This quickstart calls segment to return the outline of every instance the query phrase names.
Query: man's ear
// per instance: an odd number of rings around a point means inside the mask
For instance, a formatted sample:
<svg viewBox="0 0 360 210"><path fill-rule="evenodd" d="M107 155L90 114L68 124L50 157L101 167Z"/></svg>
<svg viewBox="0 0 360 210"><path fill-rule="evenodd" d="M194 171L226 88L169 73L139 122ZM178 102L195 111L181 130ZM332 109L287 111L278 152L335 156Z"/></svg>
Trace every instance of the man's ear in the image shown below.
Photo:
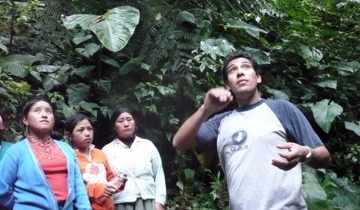
<svg viewBox="0 0 360 210"><path fill-rule="evenodd" d="M262 78L260 74L255 75L257 76L257 82L258 84L262 82Z"/></svg>

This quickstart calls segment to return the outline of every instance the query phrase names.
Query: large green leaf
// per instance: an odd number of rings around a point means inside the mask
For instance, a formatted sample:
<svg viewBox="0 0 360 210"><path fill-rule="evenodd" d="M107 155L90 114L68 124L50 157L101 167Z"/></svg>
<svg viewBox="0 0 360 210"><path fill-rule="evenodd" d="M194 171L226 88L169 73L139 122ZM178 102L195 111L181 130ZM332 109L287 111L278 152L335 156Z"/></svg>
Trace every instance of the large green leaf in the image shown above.
<svg viewBox="0 0 360 210"><path fill-rule="evenodd" d="M79 27L85 30L90 30L91 25L94 25L98 20L97 18L102 16L99 16L91 14L74 14L76 15L66 16L62 17L61 19L66 29L73 29Z"/></svg>
<svg viewBox="0 0 360 210"><path fill-rule="evenodd" d="M44 60L43 59L43 55L39 54L35 56L27 54L14 54L1 58L0 61L0 66L2 70L10 75L15 76L22 78L25 78L28 74L28 70L35 62Z"/></svg>
<svg viewBox="0 0 360 210"><path fill-rule="evenodd" d="M338 71L340 75L344 76L351 75L359 71L360 67L360 62L358 61L353 61L349 62L340 62L333 64L329 65L329 66L334 68Z"/></svg>
<svg viewBox="0 0 360 210"><path fill-rule="evenodd" d="M133 7L129 6L120 6L107 11L108 12L101 16L89 14L79 14L63 17L62 19L64 26L68 29L72 29L78 26L85 30L91 30L97 37L102 44L109 50L113 52L120 51L127 44L134 32L136 27L139 22L140 16L139 10Z"/></svg>
<svg viewBox="0 0 360 210"><path fill-rule="evenodd" d="M313 105L310 105L316 122L320 126L322 130L328 133L331 127L331 125L334 120L336 116L340 115L343 111L343 107L334 102L331 102L327 99L323 99L322 101L318 102Z"/></svg>
<svg viewBox="0 0 360 210"><path fill-rule="evenodd" d="M100 107L97 103L87 102L83 101L79 103L80 107L84 109L86 111L90 113L95 117L97 116L97 111Z"/></svg>
<svg viewBox="0 0 360 210"><path fill-rule="evenodd" d="M290 100L288 95L284 92L283 91L274 89L269 87L265 85L263 85L263 87L267 93L271 94L271 98L274 99L286 100L288 101Z"/></svg>
<svg viewBox="0 0 360 210"><path fill-rule="evenodd" d="M37 64L36 69L38 72L49 73L53 73L57 71L61 68L61 66L51 65L38 65Z"/></svg>
<svg viewBox="0 0 360 210"><path fill-rule="evenodd" d="M77 105L72 105L70 106L64 103L59 104L61 105L57 105L61 111L61 112L64 116L64 118L67 118L75 114L79 111L79 106Z"/></svg>
<svg viewBox="0 0 360 210"><path fill-rule="evenodd" d="M68 78L68 76L64 74L54 73L46 76L43 81L43 86L45 91L48 91L54 88L55 86L63 84L67 82Z"/></svg>
<svg viewBox="0 0 360 210"><path fill-rule="evenodd" d="M218 56L219 57L223 58L224 57L232 51L236 50L235 49L234 47L228 40L224 39L206 39L208 40L201 41L200 44L200 48L204 53L208 55L213 59L216 60Z"/></svg>
<svg viewBox="0 0 360 210"><path fill-rule="evenodd" d="M81 43L91 39L92 37L91 35L87 34L86 34L83 32L82 32L78 34L71 40L77 45Z"/></svg>
<svg viewBox="0 0 360 210"><path fill-rule="evenodd" d="M100 90L107 92L105 93L110 93L111 89L111 80L105 79L99 79L101 80L97 80L93 81L99 89L102 89Z"/></svg>
<svg viewBox="0 0 360 210"><path fill-rule="evenodd" d="M315 48L310 48L309 46L301 45L301 44L296 48L298 48L296 52L306 60L309 59L311 59L315 61L320 61L323 57L321 51Z"/></svg>
<svg viewBox="0 0 360 210"><path fill-rule="evenodd" d="M325 87L335 89L337 89L337 80L329 80L321 82L317 83L314 83L317 85L321 87Z"/></svg>
<svg viewBox="0 0 360 210"><path fill-rule="evenodd" d="M360 189L358 185L356 185L346 177L338 177L337 174L331 172L326 174L326 183L325 188L327 192L329 200L328 199L328 203L331 207L332 206L337 208L332 208L330 209L352 210L359 209L360 197L359 198L360 193Z"/></svg>
<svg viewBox="0 0 360 210"><path fill-rule="evenodd" d="M360 136L360 121L353 123L355 122L346 122L345 120L345 128L354 132L359 136Z"/></svg>
<svg viewBox="0 0 360 210"><path fill-rule="evenodd" d="M309 209L325 209L326 206L327 196L324 190L319 183L316 176L312 173L307 171L302 172L303 177L302 194L307 203Z"/></svg>
<svg viewBox="0 0 360 210"><path fill-rule="evenodd" d="M79 105L79 103L85 99L89 94L90 86L83 83L77 83L79 84L74 84L69 86L66 91L69 99L68 101L69 105Z"/></svg>
<svg viewBox="0 0 360 210"><path fill-rule="evenodd" d="M80 54L88 58L95 54L100 48L100 46L94 43L88 43L84 45L84 48L76 48L76 51Z"/></svg>
<svg viewBox="0 0 360 210"><path fill-rule="evenodd" d="M166 95L171 95L176 93L176 92L172 87L162 86L161 85L156 87L161 94L165 96Z"/></svg>
<svg viewBox="0 0 360 210"><path fill-rule="evenodd" d="M229 18L225 18L223 19L226 24L226 27L230 28L239 29L243 29L251 36L255 38L259 38L260 34L260 32L263 33L267 34L268 32L253 25L247 23L239 19Z"/></svg>
<svg viewBox="0 0 360 210"><path fill-rule="evenodd" d="M272 61L268 54L263 51L259 49L248 47L244 47L244 50L251 54L256 61L261 65L270 64Z"/></svg>
<svg viewBox="0 0 360 210"><path fill-rule="evenodd" d="M75 74L81 77L82 78L86 78L95 67L96 66L80 66L82 67L77 68L75 72Z"/></svg>
<svg viewBox="0 0 360 210"><path fill-rule="evenodd" d="M6 53L8 53L8 49L4 44L0 42L0 49L4 51Z"/></svg>

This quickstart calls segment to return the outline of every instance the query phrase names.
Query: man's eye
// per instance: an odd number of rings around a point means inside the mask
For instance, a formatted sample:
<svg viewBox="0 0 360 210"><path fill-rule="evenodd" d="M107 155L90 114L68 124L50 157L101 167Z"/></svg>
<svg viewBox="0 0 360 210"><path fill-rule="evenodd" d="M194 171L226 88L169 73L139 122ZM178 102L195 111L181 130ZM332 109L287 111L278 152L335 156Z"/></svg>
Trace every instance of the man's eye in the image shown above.
<svg viewBox="0 0 360 210"><path fill-rule="evenodd" d="M227 71L230 73L232 73L236 71L238 69L234 68L232 68Z"/></svg>
<svg viewBox="0 0 360 210"><path fill-rule="evenodd" d="M242 65L241 68L245 70L247 70L251 68L251 66L249 65Z"/></svg>

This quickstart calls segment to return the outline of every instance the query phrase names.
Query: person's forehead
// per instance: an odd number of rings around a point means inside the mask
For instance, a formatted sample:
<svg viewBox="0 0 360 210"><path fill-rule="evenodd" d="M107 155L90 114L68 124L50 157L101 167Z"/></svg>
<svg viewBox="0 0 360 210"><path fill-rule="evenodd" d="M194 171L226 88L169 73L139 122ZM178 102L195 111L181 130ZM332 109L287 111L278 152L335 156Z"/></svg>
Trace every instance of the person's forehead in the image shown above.
<svg viewBox="0 0 360 210"><path fill-rule="evenodd" d="M31 106L34 107L51 107L51 106L48 102L44 101L39 101L35 103Z"/></svg>
<svg viewBox="0 0 360 210"><path fill-rule="evenodd" d="M120 114L118 118L125 118L132 117L132 115L131 114L127 112L124 112Z"/></svg>
<svg viewBox="0 0 360 210"><path fill-rule="evenodd" d="M90 121L87 119L83 119L79 121L76 123L76 126L82 126L87 125L85 126L90 125L91 125Z"/></svg>
<svg viewBox="0 0 360 210"><path fill-rule="evenodd" d="M246 58L240 57L238 58L236 58L232 60L228 63L228 66L232 65L236 63L251 63L251 61Z"/></svg>

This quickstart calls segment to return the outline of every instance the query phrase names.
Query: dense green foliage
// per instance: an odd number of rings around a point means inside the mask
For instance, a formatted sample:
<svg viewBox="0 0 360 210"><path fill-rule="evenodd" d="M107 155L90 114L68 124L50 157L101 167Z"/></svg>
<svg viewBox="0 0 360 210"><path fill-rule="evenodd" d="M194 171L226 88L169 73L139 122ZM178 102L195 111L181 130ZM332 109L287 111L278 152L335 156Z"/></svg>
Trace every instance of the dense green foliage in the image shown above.
<svg viewBox="0 0 360 210"><path fill-rule="evenodd" d="M358 101L360 97L360 2L356 0L324 1L307 0L301 1L278 0L232 1L205 0L171 1L148 0L144 1L127 0L117 1L73 0L41 1L35 0L23 1L5 0L0 2L0 110L7 112L11 119L5 135L7 139L19 140L24 133L20 121L21 105L29 98L36 96L48 97L57 107L57 118L56 137L62 138L62 120L76 112L82 112L92 117L97 123L95 144L100 147L109 141L111 130L107 122L112 109L120 104L136 110L140 135L153 140L162 155L169 191L168 209L226 209L226 185L213 153L200 155L190 151L176 151L171 148L171 138L182 121L199 107L208 88L222 85L220 70L223 57L235 48L249 51L263 66L263 83L260 88L263 97L287 99L297 105L308 118L331 152L333 163L330 169L318 171L304 168L304 194L310 209L360 209L360 174L357 169L360 161L360 107Z"/></svg>

